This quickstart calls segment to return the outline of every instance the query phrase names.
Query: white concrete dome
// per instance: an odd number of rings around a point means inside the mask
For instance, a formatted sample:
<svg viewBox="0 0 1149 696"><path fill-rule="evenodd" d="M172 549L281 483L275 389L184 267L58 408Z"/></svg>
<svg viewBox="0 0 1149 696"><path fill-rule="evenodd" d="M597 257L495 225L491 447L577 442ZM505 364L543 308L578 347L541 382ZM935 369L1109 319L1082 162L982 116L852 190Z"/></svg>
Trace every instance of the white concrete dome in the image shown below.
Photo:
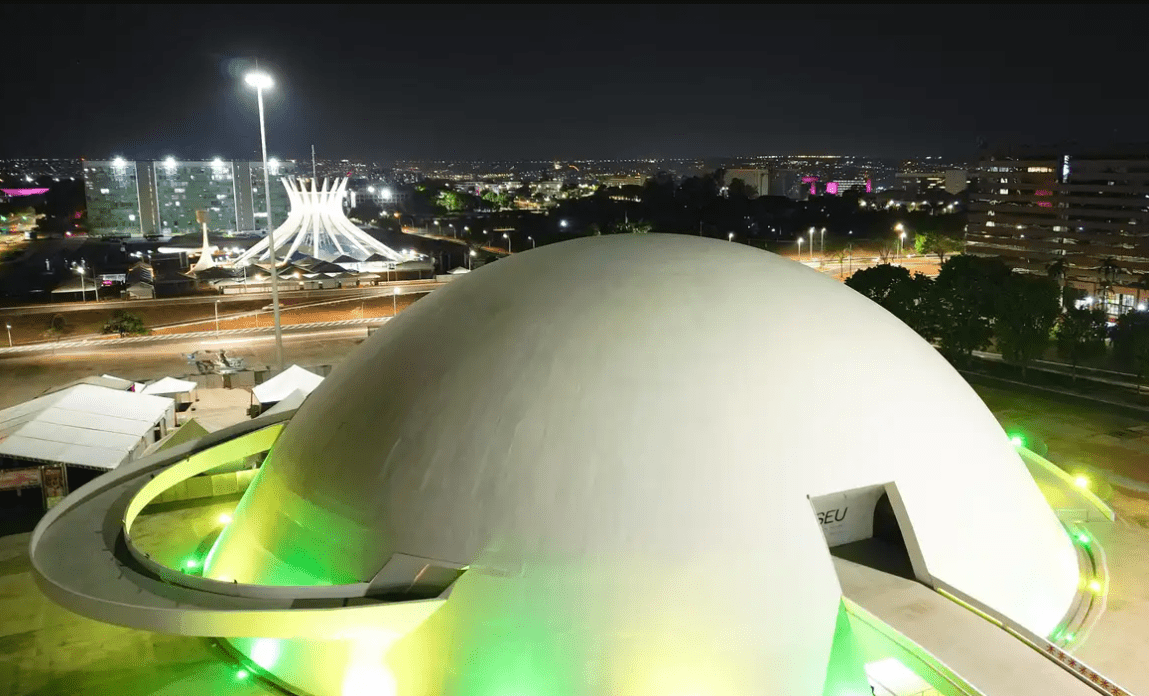
<svg viewBox="0 0 1149 696"><path fill-rule="evenodd" d="M414 305L373 336L311 395L280 438L211 556L210 575L271 584L336 584L371 580L397 554L469 567L441 610L385 659L407 654L418 667L392 665L399 693L498 693L481 667L515 653L517 670L550 674L547 692L637 694L822 693L841 591L811 498L891 483L910 527L907 538L919 577L940 579L1042 634L1053 628L1070 606L1079 579L1074 548L1001 429L975 393L935 350L890 314L836 281L799 264L743 245L684 236L621 235L581 239L518 254L463 276Z"/></svg>

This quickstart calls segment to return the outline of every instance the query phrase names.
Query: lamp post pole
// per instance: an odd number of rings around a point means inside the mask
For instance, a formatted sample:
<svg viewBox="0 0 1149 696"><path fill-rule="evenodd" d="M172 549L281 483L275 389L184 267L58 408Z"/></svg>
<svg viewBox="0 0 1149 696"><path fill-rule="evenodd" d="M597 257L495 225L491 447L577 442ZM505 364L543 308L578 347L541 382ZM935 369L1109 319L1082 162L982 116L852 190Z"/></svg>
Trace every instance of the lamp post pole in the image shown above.
<svg viewBox="0 0 1149 696"><path fill-rule="evenodd" d="M531 244L532 249L536 248L536 243L532 236L528 236L528 240L532 243Z"/></svg>
<svg viewBox="0 0 1149 696"><path fill-rule="evenodd" d="M268 243L271 271L273 310L277 363L280 370L284 369L284 362L278 287L278 273L271 206L270 181L267 159L266 134L263 98L263 90L272 86L272 80L266 73L252 72L246 76L245 81L256 89L259 115L263 170L267 211Z"/></svg>
<svg viewBox="0 0 1149 696"><path fill-rule="evenodd" d="M800 236L797 238L798 252L798 259L800 262L801 256L801 247L804 240L804 238Z"/></svg>
<svg viewBox="0 0 1149 696"><path fill-rule="evenodd" d="M397 315L397 296L399 293L399 287L395 286L392 293L393 301L393 317Z"/></svg>
<svg viewBox="0 0 1149 696"><path fill-rule="evenodd" d="M6 323L7 334L10 348L13 347L13 343L11 333L11 328L12 328L10 323Z"/></svg>
<svg viewBox="0 0 1149 696"><path fill-rule="evenodd" d="M820 231L820 246L821 252L824 257L825 253L824 240L825 236L826 228L822 227Z"/></svg>
<svg viewBox="0 0 1149 696"><path fill-rule="evenodd" d="M509 233L504 233L503 236L507 241L507 252L509 255L512 251L511 246L511 240L508 234Z"/></svg>
<svg viewBox="0 0 1149 696"><path fill-rule="evenodd" d="M219 317L218 308L219 300L217 299L214 304L215 314L215 327L216 337L218 340L220 331L219 321Z"/></svg>

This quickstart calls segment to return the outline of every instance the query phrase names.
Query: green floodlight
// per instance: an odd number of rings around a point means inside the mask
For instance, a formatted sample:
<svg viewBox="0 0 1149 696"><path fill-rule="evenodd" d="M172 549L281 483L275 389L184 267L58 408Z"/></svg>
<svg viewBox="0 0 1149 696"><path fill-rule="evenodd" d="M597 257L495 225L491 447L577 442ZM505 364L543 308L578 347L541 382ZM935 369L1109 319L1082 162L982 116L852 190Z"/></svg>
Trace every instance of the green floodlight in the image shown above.
<svg viewBox="0 0 1149 696"><path fill-rule="evenodd" d="M240 680L246 680L250 673L245 669L239 669L236 673L236 678Z"/></svg>
<svg viewBox="0 0 1149 696"><path fill-rule="evenodd" d="M193 558L190 558L185 563L185 567L191 569L195 568L199 566L199 561Z"/></svg>
<svg viewBox="0 0 1149 696"><path fill-rule="evenodd" d="M1065 642L1069 643L1073 641L1076 634L1072 633L1067 633L1064 638Z"/></svg>
<svg viewBox="0 0 1149 696"><path fill-rule="evenodd" d="M1091 539L1087 534L1083 532L1076 533L1076 539L1082 544L1086 544L1090 543Z"/></svg>
<svg viewBox="0 0 1149 696"><path fill-rule="evenodd" d="M1009 438L1011 444L1015 447L1023 447L1025 444L1025 440L1023 436L1019 434L1010 434Z"/></svg>

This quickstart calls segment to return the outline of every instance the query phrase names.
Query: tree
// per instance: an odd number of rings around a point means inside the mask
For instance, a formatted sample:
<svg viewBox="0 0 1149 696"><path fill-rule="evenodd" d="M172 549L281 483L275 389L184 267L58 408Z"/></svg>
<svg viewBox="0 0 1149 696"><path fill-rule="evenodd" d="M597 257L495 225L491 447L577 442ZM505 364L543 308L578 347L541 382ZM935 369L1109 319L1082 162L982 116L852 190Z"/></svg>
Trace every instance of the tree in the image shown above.
<svg viewBox="0 0 1149 696"><path fill-rule="evenodd" d="M894 248L888 245L882 245L878 251L878 257L881 264L888 264L890 260L895 254Z"/></svg>
<svg viewBox="0 0 1149 696"><path fill-rule="evenodd" d="M750 198L757 194L757 191L754 189L741 178L734 178L729 184L727 188L727 196L731 199L740 199L745 200Z"/></svg>
<svg viewBox="0 0 1149 696"><path fill-rule="evenodd" d="M882 264L854 272L845 282L847 286L865 296L881 306L929 340L930 336L927 301L932 281L920 274L912 276L905 267Z"/></svg>
<svg viewBox="0 0 1149 696"><path fill-rule="evenodd" d="M1117 284L1117 279L1123 270L1111 256L1103 259L1098 269L1099 275L1099 293L1101 297L1101 304L1104 311L1108 312L1109 295L1113 286Z"/></svg>
<svg viewBox="0 0 1149 696"><path fill-rule="evenodd" d="M122 337L129 335L142 335L148 333L143 321L139 316L124 310L115 310L110 318L104 325L101 332L106 334L117 333Z"/></svg>
<svg viewBox="0 0 1149 696"><path fill-rule="evenodd" d="M992 340L994 318L999 296L1003 293L1011 275L1008 267L998 259L955 254L942 264L940 272L932 286L931 303L940 348L952 361L967 362L973 351L987 348Z"/></svg>
<svg viewBox="0 0 1149 696"><path fill-rule="evenodd" d="M914 244L916 252L923 255L930 254L938 255L939 263L944 263L946 256L960 252L963 248L964 244L963 240L942 233L938 231L928 231L915 235Z"/></svg>
<svg viewBox="0 0 1149 696"><path fill-rule="evenodd" d="M642 234L649 233L653 227L650 223L643 221L631 222L627 220L622 222L615 222L611 227L611 232L615 234Z"/></svg>
<svg viewBox="0 0 1149 696"><path fill-rule="evenodd" d="M56 340L58 342L60 338L71 331L70 325L68 325L64 316L60 314L54 314L50 320L48 328L45 331L45 335Z"/></svg>
<svg viewBox="0 0 1149 696"><path fill-rule="evenodd" d="M1071 308L1059 317L1056 333L1058 354L1071 361L1073 379L1076 380L1076 369L1079 363L1103 353L1105 349L1106 314L1102 309Z"/></svg>
<svg viewBox="0 0 1149 696"><path fill-rule="evenodd" d="M348 216L367 224L371 223L377 219L382 215L382 208L373 200L366 197L362 197L357 201L357 205L349 211Z"/></svg>
<svg viewBox="0 0 1149 696"><path fill-rule="evenodd" d="M1047 275L1058 283L1060 289L1059 296L1059 304L1061 308L1065 307L1066 284L1068 271L1068 265L1066 259L1063 257L1052 262L1046 266Z"/></svg>
<svg viewBox="0 0 1149 696"><path fill-rule="evenodd" d="M1118 318L1113 334L1113 344L1116 357L1135 371L1139 389L1141 384L1149 374L1149 313L1141 311L1126 312Z"/></svg>
<svg viewBox="0 0 1149 696"><path fill-rule="evenodd" d="M1059 314L1058 287L1051 278L1036 276L1026 276L1014 274L1009 277L1002 292L998 295L994 320L994 329L997 345L1006 361L1020 365L1023 379L1026 375L1028 364L1041 355L1049 344L1051 332Z"/></svg>

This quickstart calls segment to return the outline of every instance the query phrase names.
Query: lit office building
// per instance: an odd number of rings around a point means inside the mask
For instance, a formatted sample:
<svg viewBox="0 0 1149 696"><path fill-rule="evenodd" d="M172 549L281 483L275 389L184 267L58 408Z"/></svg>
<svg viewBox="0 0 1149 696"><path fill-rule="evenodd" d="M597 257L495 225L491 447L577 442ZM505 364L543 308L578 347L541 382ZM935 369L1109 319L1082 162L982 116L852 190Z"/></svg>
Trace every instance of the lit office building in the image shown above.
<svg viewBox="0 0 1149 696"><path fill-rule="evenodd" d="M154 216L149 218L150 226L145 226L141 213L137 163L117 158L109 161L84 161L82 169L85 180L85 189L88 206L88 222L92 230L107 236L138 236L152 233L149 228L154 229Z"/></svg>
<svg viewBox="0 0 1149 696"><path fill-rule="evenodd" d="M209 231L226 233L266 231L267 209L262 162L235 162L216 159L209 161L182 161L171 158L154 162L146 161L134 162L118 159L111 161L84 162L89 223L93 233L102 236L170 236L197 232L200 228L196 215L197 211L207 211ZM270 165L273 222L283 222L289 211L288 197L278 178L295 172L294 163L271 160Z"/></svg>
<svg viewBox="0 0 1149 696"><path fill-rule="evenodd" d="M165 161L145 164L155 170L155 201L158 211L158 232L165 237L199 231L196 214L200 210L208 212L208 230L213 231L234 231L239 229L237 218L235 164L217 159L210 161L180 161L170 158Z"/></svg>
<svg viewBox="0 0 1149 696"><path fill-rule="evenodd" d="M980 165L978 187L972 198L966 249L971 253L999 257L1014 269L1035 274L1053 274L1115 315L1136 307L1146 295L1149 261L1149 148L1143 147L1071 152L1017 148L986 153Z"/></svg>

